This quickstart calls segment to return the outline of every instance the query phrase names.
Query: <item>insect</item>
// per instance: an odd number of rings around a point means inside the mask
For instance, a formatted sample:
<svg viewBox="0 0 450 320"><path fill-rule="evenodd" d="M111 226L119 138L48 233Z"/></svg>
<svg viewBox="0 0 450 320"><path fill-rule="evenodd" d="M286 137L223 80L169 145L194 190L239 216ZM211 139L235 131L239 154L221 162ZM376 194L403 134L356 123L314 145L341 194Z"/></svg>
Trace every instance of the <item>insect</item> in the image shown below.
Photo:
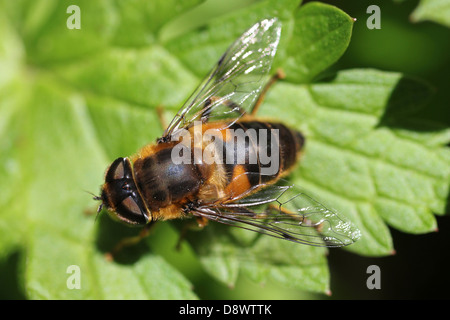
<svg viewBox="0 0 450 320"><path fill-rule="evenodd" d="M100 196L93 198L102 201L98 211L105 207L111 216L129 225L150 225L153 221L193 217L203 226L212 221L246 229L278 238L309 245L335 247L348 245L359 239L359 231L348 221L282 179L292 170L299 159L305 140L303 135L279 122L258 120L255 116L267 90L283 74L279 71L269 80L269 73L281 35L281 22L274 17L256 23L236 40L221 57L213 69L179 111L156 143L144 146L135 156L117 158L107 169Z"/></svg>

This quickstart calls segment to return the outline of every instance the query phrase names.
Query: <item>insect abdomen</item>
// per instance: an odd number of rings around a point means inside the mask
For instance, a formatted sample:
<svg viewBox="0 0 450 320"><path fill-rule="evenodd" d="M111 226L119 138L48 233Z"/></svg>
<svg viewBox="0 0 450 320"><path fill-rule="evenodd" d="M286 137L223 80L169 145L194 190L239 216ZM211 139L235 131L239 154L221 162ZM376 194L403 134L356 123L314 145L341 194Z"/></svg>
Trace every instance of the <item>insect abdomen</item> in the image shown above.
<svg viewBox="0 0 450 320"><path fill-rule="evenodd" d="M304 144L304 137L300 132L290 129L280 123L273 123L257 121L246 121L242 122L237 122L230 126L227 130L231 130L237 138L226 140L224 148L224 167L230 184L239 175L246 176L239 179L235 184L243 184L247 187L251 187L263 183L267 183L278 180L281 176L287 173L296 163L298 159L300 151ZM234 187L229 185L228 189Z"/></svg>

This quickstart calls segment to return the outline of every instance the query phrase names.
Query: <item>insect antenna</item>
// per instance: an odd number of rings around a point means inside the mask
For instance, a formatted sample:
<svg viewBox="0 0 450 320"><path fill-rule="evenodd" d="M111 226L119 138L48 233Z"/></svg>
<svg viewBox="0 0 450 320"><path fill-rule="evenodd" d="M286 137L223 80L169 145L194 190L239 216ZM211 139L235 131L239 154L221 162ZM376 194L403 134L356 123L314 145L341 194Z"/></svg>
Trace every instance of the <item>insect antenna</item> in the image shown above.
<svg viewBox="0 0 450 320"><path fill-rule="evenodd" d="M84 191L89 194L93 196L93 200L100 201L98 200L103 200L101 196L98 196L93 193L89 191L83 190ZM94 221L96 222L98 218L99 214L101 211L103 207L103 201L99 206L97 210L97 213Z"/></svg>

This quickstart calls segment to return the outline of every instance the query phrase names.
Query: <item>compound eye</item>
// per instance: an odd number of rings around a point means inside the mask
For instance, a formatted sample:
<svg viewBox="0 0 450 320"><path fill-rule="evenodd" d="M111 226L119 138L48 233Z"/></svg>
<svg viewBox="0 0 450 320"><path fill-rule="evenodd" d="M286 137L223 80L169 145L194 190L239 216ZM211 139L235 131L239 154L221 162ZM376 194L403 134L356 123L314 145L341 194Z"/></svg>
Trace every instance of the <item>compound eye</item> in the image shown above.
<svg viewBox="0 0 450 320"><path fill-rule="evenodd" d="M140 224L142 225L147 223L148 219L135 200L132 196L128 196L117 206L116 212L119 219L124 221L130 224L136 224L134 225Z"/></svg>
<svg viewBox="0 0 450 320"><path fill-rule="evenodd" d="M124 166L123 162L120 162L114 170L113 173L113 179L116 180L123 179L124 177Z"/></svg>
<svg viewBox="0 0 450 320"><path fill-rule="evenodd" d="M111 164L107 171L105 179L106 182L112 182L116 180L126 179L130 179L132 176L132 171L130 161L126 158L118 158Z"/></svg>

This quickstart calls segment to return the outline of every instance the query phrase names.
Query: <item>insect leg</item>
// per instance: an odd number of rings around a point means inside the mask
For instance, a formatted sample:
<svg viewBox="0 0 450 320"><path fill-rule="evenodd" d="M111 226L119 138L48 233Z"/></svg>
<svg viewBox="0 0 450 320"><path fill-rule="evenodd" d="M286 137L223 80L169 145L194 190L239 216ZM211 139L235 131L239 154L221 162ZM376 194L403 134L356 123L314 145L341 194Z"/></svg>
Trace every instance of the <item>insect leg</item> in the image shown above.
<svg viewBox="0 0 450 320"><path fill-rule="evenodd" d="M166 120L164 116L164 109L161 105L157 105L156 108L157 116L161 126L163 129L164 131L167 127L167 123Z"/></svg>
<svg viewBox="0 0 450 320"><path fill-rule="evenodd" d="M266 84L253 107L252 108L250 113L251 115L255 115L264 99L267 92L274 83L280 79L286 78L285 77L285 75L282 69L278 69L276 73L272 76L268 83Z"/></svg>
<svg viewBox="0 0 450 320"><path fill-rule="evenodd" d="M208 121L209 119L210 114L212 110L212 105L217 102L224 105L228 107L233 111L238 111L241 115L245 114L245 111L236 103L230 100L226 99L225 100L222 98L218 96L213 96L206 100L206 101L203 107L202 115L201 118L204 123Z"/></svg>
<svg viewBox="0 0 450 320"><path fill-rule="evenodd" d="M184 224L180 232L180 234L175 248L178 252L181 248L181 244L185 238L189 230L190 231L197 231L202 229L208 224L208 220L206 218L202 217L195 217L195 223L193 219L189 221Z"/></svg>
<svg viewBox="0 0 450 320"><path fill-rule="evenodd" d="M304 215L301 216L297 213L295 213L287 209L282 207L282 205L278 205L270 204L269 203L268 210L274 210L292 217L294 220L298 220L302 225L313 227L318 233L321 233L322 229L322 223L316 223L309 219Z"/></svg>
<svg viewBox="0 0 450 320"><path fill-rule="evenodd" d="M131 237L124 238L116 244L114 248L109 252L105 254L106 259L109 261L113 261L118 254L126 247L136 245L143 239L147 237L150 233L152 226L156 223L153 221L146 225L145 225L138 235Z"/></svg>

